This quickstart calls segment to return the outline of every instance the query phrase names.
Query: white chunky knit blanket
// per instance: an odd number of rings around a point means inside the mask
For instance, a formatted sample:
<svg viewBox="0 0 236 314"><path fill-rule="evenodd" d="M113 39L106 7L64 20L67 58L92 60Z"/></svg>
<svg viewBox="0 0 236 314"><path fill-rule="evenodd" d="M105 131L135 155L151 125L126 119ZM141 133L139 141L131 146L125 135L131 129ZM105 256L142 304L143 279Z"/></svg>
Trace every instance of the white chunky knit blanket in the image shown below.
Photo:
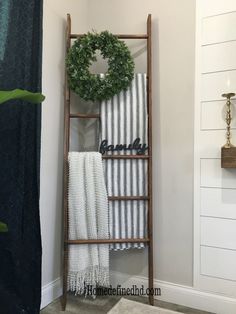
<svg viewBox="0 0 236 314"><path fill-rule="evenodd" d="M108 216L108 201L104 177L101 154L97 152L69 152L69 198L68 202L69 208L69 240L84 239L105 239L109 238ZM69 290L73 291L77 294L87 294L89 286L90 291L95 290L96 286L109 286L109 244L79 244L79 245L69 245L69 261L68 284Z"/></svg>

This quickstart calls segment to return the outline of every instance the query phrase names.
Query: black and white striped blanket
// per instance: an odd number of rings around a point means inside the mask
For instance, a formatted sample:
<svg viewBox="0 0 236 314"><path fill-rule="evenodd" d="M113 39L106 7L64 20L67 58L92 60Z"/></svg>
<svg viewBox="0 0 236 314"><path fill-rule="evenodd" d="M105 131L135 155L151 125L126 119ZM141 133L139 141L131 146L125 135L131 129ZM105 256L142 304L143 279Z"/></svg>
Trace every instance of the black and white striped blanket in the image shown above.
<svg viewBox="0 0 236 314"><path fill-rule="evenodd" d="M137 153L147 154L144 144L148 145L148 135L147 133L148 127L146 81L146 74L136 74L129 89L115 96L110 100L101 102L101 141L106 140L110 150L105 154L137 154ZM147 160L135 159L104 159L105 178L109 196L147 196ZM115 239L124 238L142 238L146 237L147 229L147 201L143 200L133 200L131 201L109 201L109 208L110 237ZM123 243L111 245L109 249L118 250L133 248L142 248L146 245L143 243ZM112 151L112 145L116 146L118 144L122 145L126 144L126 149ZM138 152L138 144L140 145L141 151ZM133 145L136 139L136 146Z"/></svg>

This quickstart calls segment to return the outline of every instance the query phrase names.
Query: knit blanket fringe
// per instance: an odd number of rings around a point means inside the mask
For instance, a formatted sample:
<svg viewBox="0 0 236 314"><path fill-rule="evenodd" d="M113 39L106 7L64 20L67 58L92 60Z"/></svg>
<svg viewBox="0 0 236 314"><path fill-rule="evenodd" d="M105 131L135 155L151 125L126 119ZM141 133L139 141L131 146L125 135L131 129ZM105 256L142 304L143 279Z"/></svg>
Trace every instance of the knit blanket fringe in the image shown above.
<svg viewBox="0 0 236 314"><path fill-rule="evenodd" d="M101 267L96 265L96 266L91 267L87 267L87 268L81 271L76 272L74 271L69 271L68 278L68 287L70 291L75 292L75 295L84 295L86 296L91 295L94 299L96 296L96 287L108 287L109 285L109 268L107 267Z"/></svg>

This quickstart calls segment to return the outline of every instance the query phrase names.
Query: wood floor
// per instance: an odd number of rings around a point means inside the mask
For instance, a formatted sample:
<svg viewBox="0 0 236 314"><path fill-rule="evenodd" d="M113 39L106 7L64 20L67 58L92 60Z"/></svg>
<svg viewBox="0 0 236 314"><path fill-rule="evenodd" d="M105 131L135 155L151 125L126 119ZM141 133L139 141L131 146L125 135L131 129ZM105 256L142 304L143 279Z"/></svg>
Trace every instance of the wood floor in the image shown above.
<svg viewBox="0 0 236 314"><path fill-rule="evenodd" d="M68 294L68 299L67 308L65 312L61 312L60 300L57 300L51 304L41 311L41 314L59 314L57 313L66 314L105 314L119 301L120 297L115 296L103 297L100 296L95 299L79 297L72 294ZM213 314L211 313L197 310L165 302L155 300L155 306L157 306L168 309L187 314ZM132 300L137 301L144 303L147 303L147 298L141 297L133 297L128 298Z"/></svg>

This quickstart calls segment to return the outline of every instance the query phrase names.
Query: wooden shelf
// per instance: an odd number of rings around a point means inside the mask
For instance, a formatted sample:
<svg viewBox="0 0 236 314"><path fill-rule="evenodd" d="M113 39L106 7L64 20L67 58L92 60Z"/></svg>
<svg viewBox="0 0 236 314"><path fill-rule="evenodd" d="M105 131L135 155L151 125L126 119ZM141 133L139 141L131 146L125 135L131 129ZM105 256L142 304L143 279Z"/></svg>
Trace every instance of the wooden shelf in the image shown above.
<svg viewBox="0 0 236 314"><path fill-rule="evenodd" d="M111 243L109 244L116 243L145 243L149 242L149 239L147 238L140 239L140 238L127 238L123 239L87 239L69 240L65 242L71 245L73 244L77 245L82 244L98 244Z"/></svg>
<svg viewBox="0 0 236 314"><path fill-rule="evenodd" d="M148 35L146 34L117 34L113 35L120 39L148 39ZM71 34L70 37L72 39L76 39L84 36L87 34Z"/></svg>
<svg viewBox="0 0 236 314"><path fill-rule="evenodd" d="M100 118L100 114L86 114L76 113L74 114L70 114L70 118L78 118L85 119L96 118Z"/></svg>
<svg viewBox="0 0 236 314"><path fill-rule="evenodd" d="M148 155L103 155L102 158L105 159L150 159L150 156Z"/></svg>
<svg viewBox="0 0 236 314"><path fill-rule="evenodd" d="M222 147L221 152L221 168L229 168L227 169L233 168L231 169L236 168L236 147L229 147L231 148Z"/></svg>
<svg viewBox="0 0 236 314"><path fill-rule="evenodd" d="M149 197L147 196L109 196L108 199L110 201L131 201L140 200L138 201L143 200L149 200Z"/></svg>

